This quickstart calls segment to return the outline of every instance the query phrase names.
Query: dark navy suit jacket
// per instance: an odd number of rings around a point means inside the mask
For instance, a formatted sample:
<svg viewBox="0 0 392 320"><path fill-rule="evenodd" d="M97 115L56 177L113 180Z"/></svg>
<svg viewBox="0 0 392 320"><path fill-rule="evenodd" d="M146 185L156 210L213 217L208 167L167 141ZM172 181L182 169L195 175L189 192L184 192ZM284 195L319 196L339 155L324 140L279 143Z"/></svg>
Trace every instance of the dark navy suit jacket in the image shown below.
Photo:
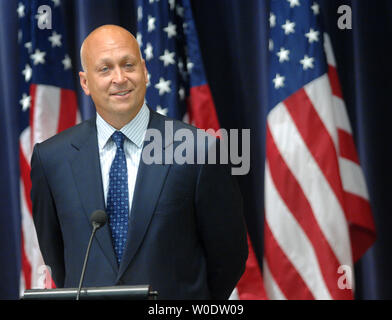
<svg viewBox="0 0 392 320"><path fill-rule="evenodd" d="M248 252L245 227L242 211L242 199L235 180L230 174L228 166L208 164L147 164L140 160L130 217L127 244L121 263L117 265L108 224L98 230L91 248L83 286L129 285L148 284L158 291L160 299L227 299L244 270ZM57 287L77 287L89 238L92 230L88 217L97 209L105 209L95 117L67 130L35 146L31 163L33 217L44 262L51 268L53 278ZM163 137L166 118L151 110L149 127L162 131ZM178 146L180 142L164 138L162 150ZM174 120L174 131L181 128L188 128L195 134L195 128Z"/></svg>

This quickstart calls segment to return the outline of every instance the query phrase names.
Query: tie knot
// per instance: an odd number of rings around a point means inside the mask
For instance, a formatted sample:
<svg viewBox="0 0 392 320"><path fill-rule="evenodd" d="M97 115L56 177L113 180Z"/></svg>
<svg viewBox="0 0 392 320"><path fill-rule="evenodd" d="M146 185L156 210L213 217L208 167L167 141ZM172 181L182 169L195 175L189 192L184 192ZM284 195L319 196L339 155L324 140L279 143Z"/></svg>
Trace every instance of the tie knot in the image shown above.
<svg viewBox="0 0 392 320"><path fill-rule="evenodd" d="M119 131L115 131L112 135L112 139L115 143L117 147L122 149L124 143L125 137L123 133Z"/></svg>

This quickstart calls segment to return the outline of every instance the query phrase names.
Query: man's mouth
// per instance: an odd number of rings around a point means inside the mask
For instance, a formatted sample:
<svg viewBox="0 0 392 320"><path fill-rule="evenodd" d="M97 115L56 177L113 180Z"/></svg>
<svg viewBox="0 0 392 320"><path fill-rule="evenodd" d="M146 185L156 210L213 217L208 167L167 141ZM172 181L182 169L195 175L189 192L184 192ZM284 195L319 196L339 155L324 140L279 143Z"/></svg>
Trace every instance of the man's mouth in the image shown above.
<svg viewBox="0 0 392 320"><path fill-rule="evenodd" d="M111 94L111 95L120 96L124 96L131 92L133 90L126 90L122 91L119 91Z"/></svg>

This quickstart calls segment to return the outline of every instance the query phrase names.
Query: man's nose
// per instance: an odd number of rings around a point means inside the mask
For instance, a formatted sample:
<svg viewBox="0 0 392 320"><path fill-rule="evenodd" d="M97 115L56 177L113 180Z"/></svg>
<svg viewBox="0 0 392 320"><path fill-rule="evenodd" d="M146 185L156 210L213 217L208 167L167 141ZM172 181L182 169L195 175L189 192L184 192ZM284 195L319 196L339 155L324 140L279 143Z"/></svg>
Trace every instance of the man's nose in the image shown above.
<svg viewBox="0 0 392 320"><path fill-rule="evenodd" d="M114 69L112 82L116 84L121 84L125 82L126 80L126 79L125 75L123 71L120 67L117 67Z"/></svg>

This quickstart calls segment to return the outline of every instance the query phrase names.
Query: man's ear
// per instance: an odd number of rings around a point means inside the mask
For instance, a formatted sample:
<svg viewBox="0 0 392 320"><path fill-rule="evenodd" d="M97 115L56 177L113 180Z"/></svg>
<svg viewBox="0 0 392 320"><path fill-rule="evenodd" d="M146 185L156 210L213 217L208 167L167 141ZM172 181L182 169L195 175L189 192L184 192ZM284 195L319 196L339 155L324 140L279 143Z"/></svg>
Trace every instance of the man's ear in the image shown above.
<svg viewBox="0 0 392 320"><path fill-rule="evenodd" d="M144 73L146 85L147 85L149 81L148 76L148 71L146 67L145 61L144 59L140 60L142 61L143 73Z"/></svg>
<svg viewBox="0 0 392 320"><path fill-rule="evenodd" d="M80 71L79 73L80 83L83 90L85 94L89 96L90 94L90 92L88 86L88 82L86 72L84 72Z"/></svg>

